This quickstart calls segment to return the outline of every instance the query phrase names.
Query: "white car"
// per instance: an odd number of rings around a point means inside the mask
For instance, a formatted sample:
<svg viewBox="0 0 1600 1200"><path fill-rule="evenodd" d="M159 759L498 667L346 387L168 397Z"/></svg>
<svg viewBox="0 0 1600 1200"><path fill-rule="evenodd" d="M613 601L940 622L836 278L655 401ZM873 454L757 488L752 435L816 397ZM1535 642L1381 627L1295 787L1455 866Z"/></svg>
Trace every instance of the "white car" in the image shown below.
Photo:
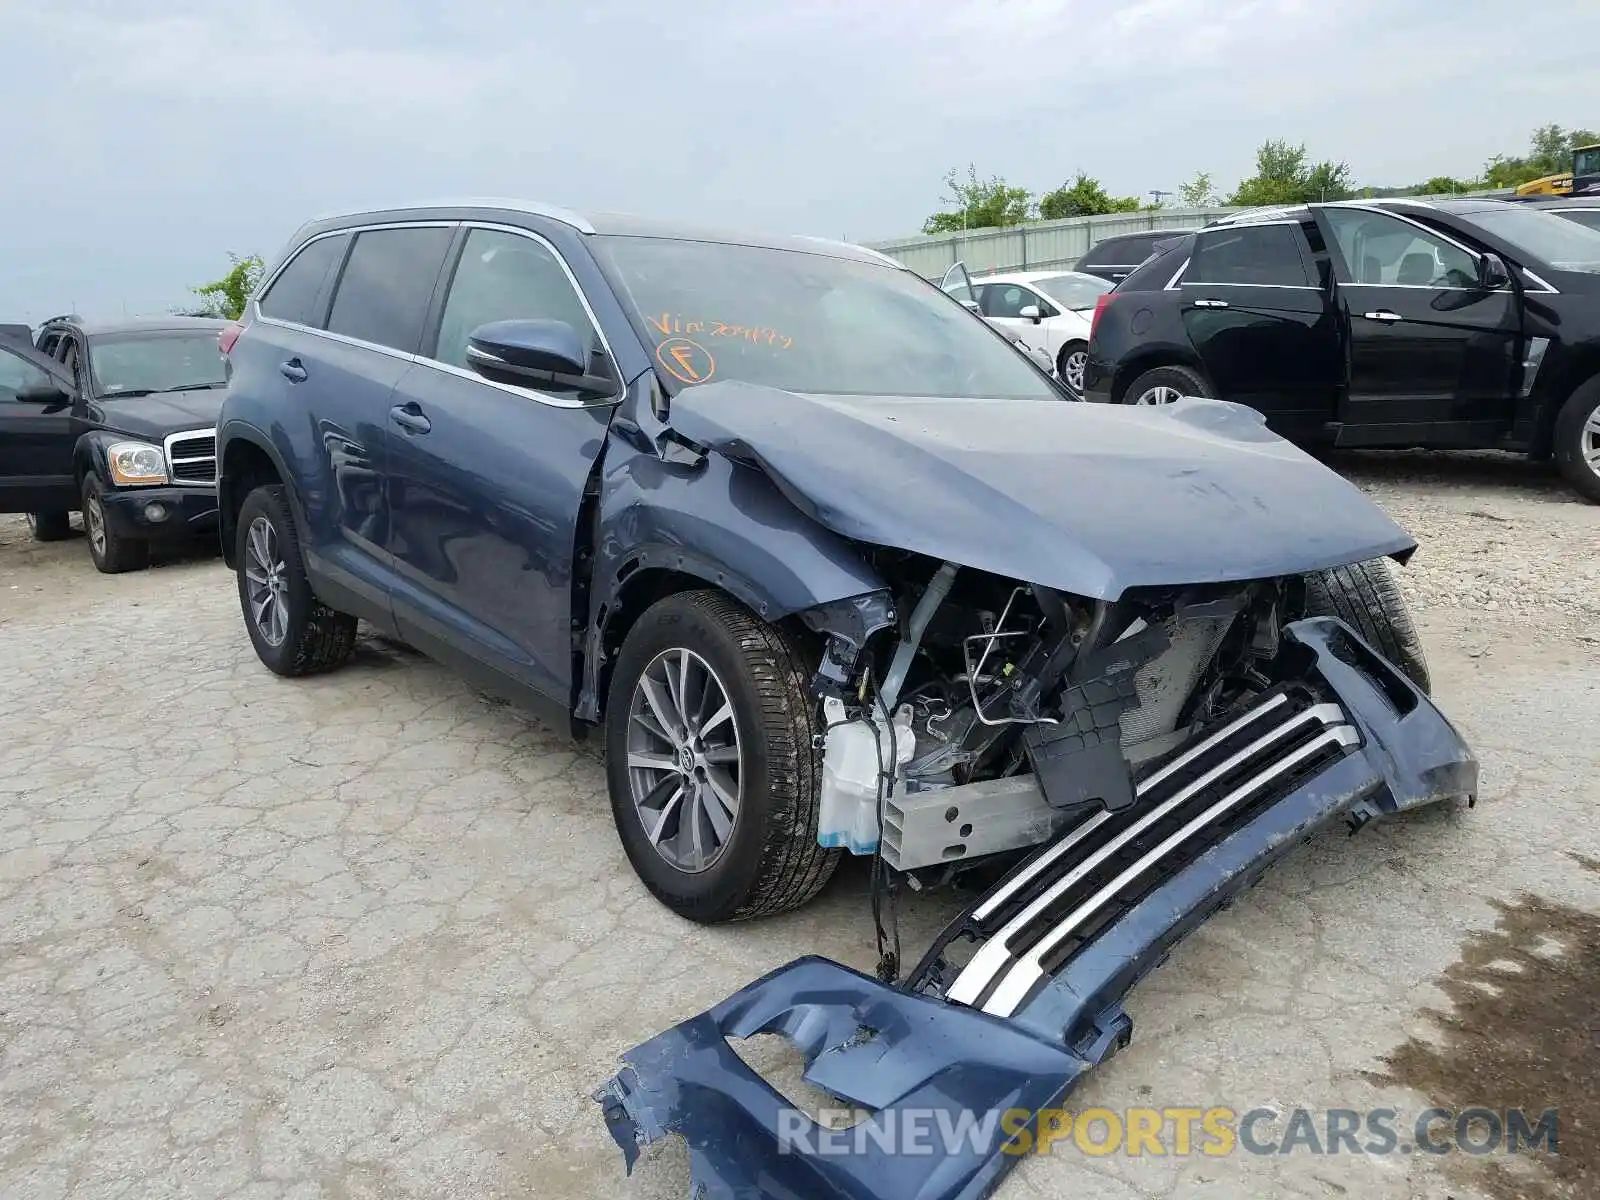
<svg viewBox="0 0 1600 1200"><path fill-rule="evenodd" d="M1099 296L1113 289L1112 282L1087 273L1060 270L996 273L969 279L964 270L952 269L942 283L945 290L980 313L987 321L1049 358L1062 382L1075 397L1082 399L1084 372L1092 312Z"/></svg>

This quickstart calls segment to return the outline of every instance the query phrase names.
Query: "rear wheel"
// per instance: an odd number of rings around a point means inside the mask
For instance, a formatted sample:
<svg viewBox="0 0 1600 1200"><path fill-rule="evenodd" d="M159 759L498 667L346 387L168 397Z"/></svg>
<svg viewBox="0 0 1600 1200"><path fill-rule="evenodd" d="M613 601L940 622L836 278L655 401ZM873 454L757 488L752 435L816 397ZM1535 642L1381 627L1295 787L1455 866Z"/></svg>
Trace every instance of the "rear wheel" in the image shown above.
<svg viewBox="0 0 1600 1200"><path fill-rule="evenodd" d="M1375 559L1318 572L1305 576L1307 615L1337 617L1354 629L1376 650L1398 668L1425 694L1430 694L1431 679L1422 644L1392 568L1385 559Z"/></svg>
<svg viewBox="0 0 1600 1200"><path fill-rule="evenodd" d="M1554 428L1553 453L1559 470L1576 491L1591 501L1600 502L1600 378L1590 380L1574 391L1558 414Z"/></svg>
<svg viewBox="0 0 1600 1200"><path fill-rule="evenodd" d="M814 739L820 731L816 706L806 693L807 657L795 639L717 591L695 591L670 596L648 609L631 630L617 659L608 701L606 736L608 786L618 834L637 874L657 899L687 919L710 923L777 914L810 901L832 875L841 854L816 843L821 769Z"/></svg>
<svg viewBox="0 0 1600 1200"><path fill-rule="evenodd" d="M104 573L120 573L143 569L149 565L149 547L146 541L121 535L108 521L105 510L103 486L97 476L91 473L84 481L82 507L85 531L92 560L97 569Z"/></svg>
<svg viewBox="0 0 1600 1200"><path fill-rule="evenodd" d="M262 663L275 673L293 677L329 670L343 663L353 651L358 619L319 602L307 577L285 489L280 483L255 488L245 499L237 519L235 556L238 590L247 632Z"/></svg>
<svg viewBox="0 0 1600 1200"><path fill-rule="evenodd" d="M1138 376L1123 394L1123 403L1142 406L1156 406L1172 403L1184 396L1211 397L1211 391L1201 376L1190 368L1176 365L1154 368Z"/></svg>
<svg viewBox="0 0 1600 1200"><path fill-rule="evenodd" d="M50 542L63 540L70 536L71 531L69 513L65 511L48 512L27 514L27 520L33 540L40 542Z"/></svg>

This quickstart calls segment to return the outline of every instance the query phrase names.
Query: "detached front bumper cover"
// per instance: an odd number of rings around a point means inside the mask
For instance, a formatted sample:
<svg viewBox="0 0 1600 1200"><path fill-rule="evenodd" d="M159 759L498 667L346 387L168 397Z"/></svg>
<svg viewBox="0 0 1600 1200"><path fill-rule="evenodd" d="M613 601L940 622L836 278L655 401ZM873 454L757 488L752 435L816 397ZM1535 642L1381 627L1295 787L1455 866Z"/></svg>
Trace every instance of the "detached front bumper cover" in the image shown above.
<svg viewBox="0 0 1600 1200"><path fill-rule="evenodd" d="M1479 771L1470 749L1436 707L1345 624L1329 618L1312 618L1285 629L1308 656L1307 674L1338 700L1332 757L1317 757L1310 773L1263 772L1289 781L1192 854L1161 857L1175 843L1170 835L1148 855L1154 880L1094 909L1102 924L1045 958L1046 969L1021 993L991 984L962 1004L945 996L960 991L966 965L947 966L942 951L956 939L989 939L1012 972L1025 956L997 942L1025 923L1030 901L1036 901L1057 939L1091 907L1079 904L1066 918L1050 914L1044 892L1065 894L1085 857L1045 845L954 924L904 986L893 987L816 956L796 960L623 1055L624 1068L595 1095L630 1172L641 1147L675 1133L689 1146L694 1200L756 1197L801 1200L977 1200L990 1195L1020 1155L1007 1152L1035 1133L1039 1110L1058 1107L1085 1073L1127 1043L1133 1029L1120 1001L1183 937L1250 885L1295 845L1340 817L1358 827L1374 817L1437 801L1476 797ZM798 1111L735 1054L728 1040L780 1033L804 1055L806 1082L872 1114L854 1129L827 1132ZM1134 811L1213 801L1198 774L1180 797ZM1195 771L1232 748L1219 737L1196 748ZM1317 743L1327 742L1325 703L1306 724ZM1132 825L1116 840L1139 850Z"/></svg>

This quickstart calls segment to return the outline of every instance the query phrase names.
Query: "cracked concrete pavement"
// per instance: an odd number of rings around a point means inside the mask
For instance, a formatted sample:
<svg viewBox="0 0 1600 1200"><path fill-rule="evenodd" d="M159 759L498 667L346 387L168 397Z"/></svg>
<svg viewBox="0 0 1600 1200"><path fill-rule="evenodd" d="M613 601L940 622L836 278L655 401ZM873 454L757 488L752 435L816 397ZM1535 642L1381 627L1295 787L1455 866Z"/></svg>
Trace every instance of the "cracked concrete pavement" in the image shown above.
<svg viewBox="0 0 1600 1200"><path fill-rule="evenodd" d="M348 669L312 681L280 681L259 666L242 631L231 577L213 556L184 556L134 576L98 576L79 540L35 546L17 517L0 521L0 1197L81 1198L678 1197L688 1194L682 1148L662 1147L628 1181L589 1094L614 1071L618 1053L800 953L820 952L870 971L874 956L864 871L852 863L812 907L776 921L711 929L684 924L650 899L628 867L612 828L601 771L589 753L414 655L369 639ZM1314 842L1187 942L1130 997L1134 1044L1090 1078L1078 1105L1424 1109L1431 1097L1371 1081L1381 1058L1409 1036L1430 1037L1423 1009L1449 1005L1436 983L1472 931L1494 926L1493 902L1526 892L1600 912L1598 792L1600 683L1592 625L1538 605L1497 615L1439 604L1419 611L1443 704L1484 758L1484 796L1475 811L1434 811ZM1062 1147L1021 1164L999 1196L1465 1198L1486 1184L1457 1158L1275 1156L1092 1158ZM1421 556L1487 501L1519 519L1560 523L1576 587L1594 567L1600 511L1565 501L1552 483L1492 475L1461 488L1410 487L1364 464L1384 502L1438 510ZM947 898L908 902L903 935L912 954L953 910Z"/></svg>

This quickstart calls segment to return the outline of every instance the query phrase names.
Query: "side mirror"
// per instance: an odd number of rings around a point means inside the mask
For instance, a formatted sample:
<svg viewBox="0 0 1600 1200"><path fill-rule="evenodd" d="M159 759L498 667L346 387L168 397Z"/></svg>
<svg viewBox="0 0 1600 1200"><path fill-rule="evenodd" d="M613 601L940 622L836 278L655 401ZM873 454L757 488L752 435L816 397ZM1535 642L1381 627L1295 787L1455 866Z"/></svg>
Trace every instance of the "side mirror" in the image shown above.
<svg viewBox="0 0 1600 1200"><path fill-rule="evenodd" d="M476 328L469 334L466 352L467 363L478 374L491 381L520 386L605 393L612 390L615 382L608 377L588 374L588 354L581 334L567 322L549 319L514 319L492 322Z"/></svg>
<svg viewBox="0 0 1600 1200"><path fill-rule="evenodd" d="M1042 322L1042 315L1038 305L1028 304L1021 307L1018 311L1019 318L1029 320L1036 324Z"/></svg>
<svg viewBox="0 0 1600 1200"><path fill-rule="evenodd" d="M977 314L981 314L980 306L976 300L959 300L958 302L971 313Z"/></svg>
<svg viewBox="0 0 1600 1200"><path fill-rule="evenodd" d="M1481 287L1492 290L1506 286L1511 282L1510 273L1505 263L1498 254L1490 252L1482 255L1478 261L1478 281Z"/></svg>
<svg viewBox="0 0 1600 1200"><path fill-rule="evenodd" d="M70 403L71 397L62 387L53 382L42 382L18 390L15 397L19 402L48 405L63 405Z"/></svg>

